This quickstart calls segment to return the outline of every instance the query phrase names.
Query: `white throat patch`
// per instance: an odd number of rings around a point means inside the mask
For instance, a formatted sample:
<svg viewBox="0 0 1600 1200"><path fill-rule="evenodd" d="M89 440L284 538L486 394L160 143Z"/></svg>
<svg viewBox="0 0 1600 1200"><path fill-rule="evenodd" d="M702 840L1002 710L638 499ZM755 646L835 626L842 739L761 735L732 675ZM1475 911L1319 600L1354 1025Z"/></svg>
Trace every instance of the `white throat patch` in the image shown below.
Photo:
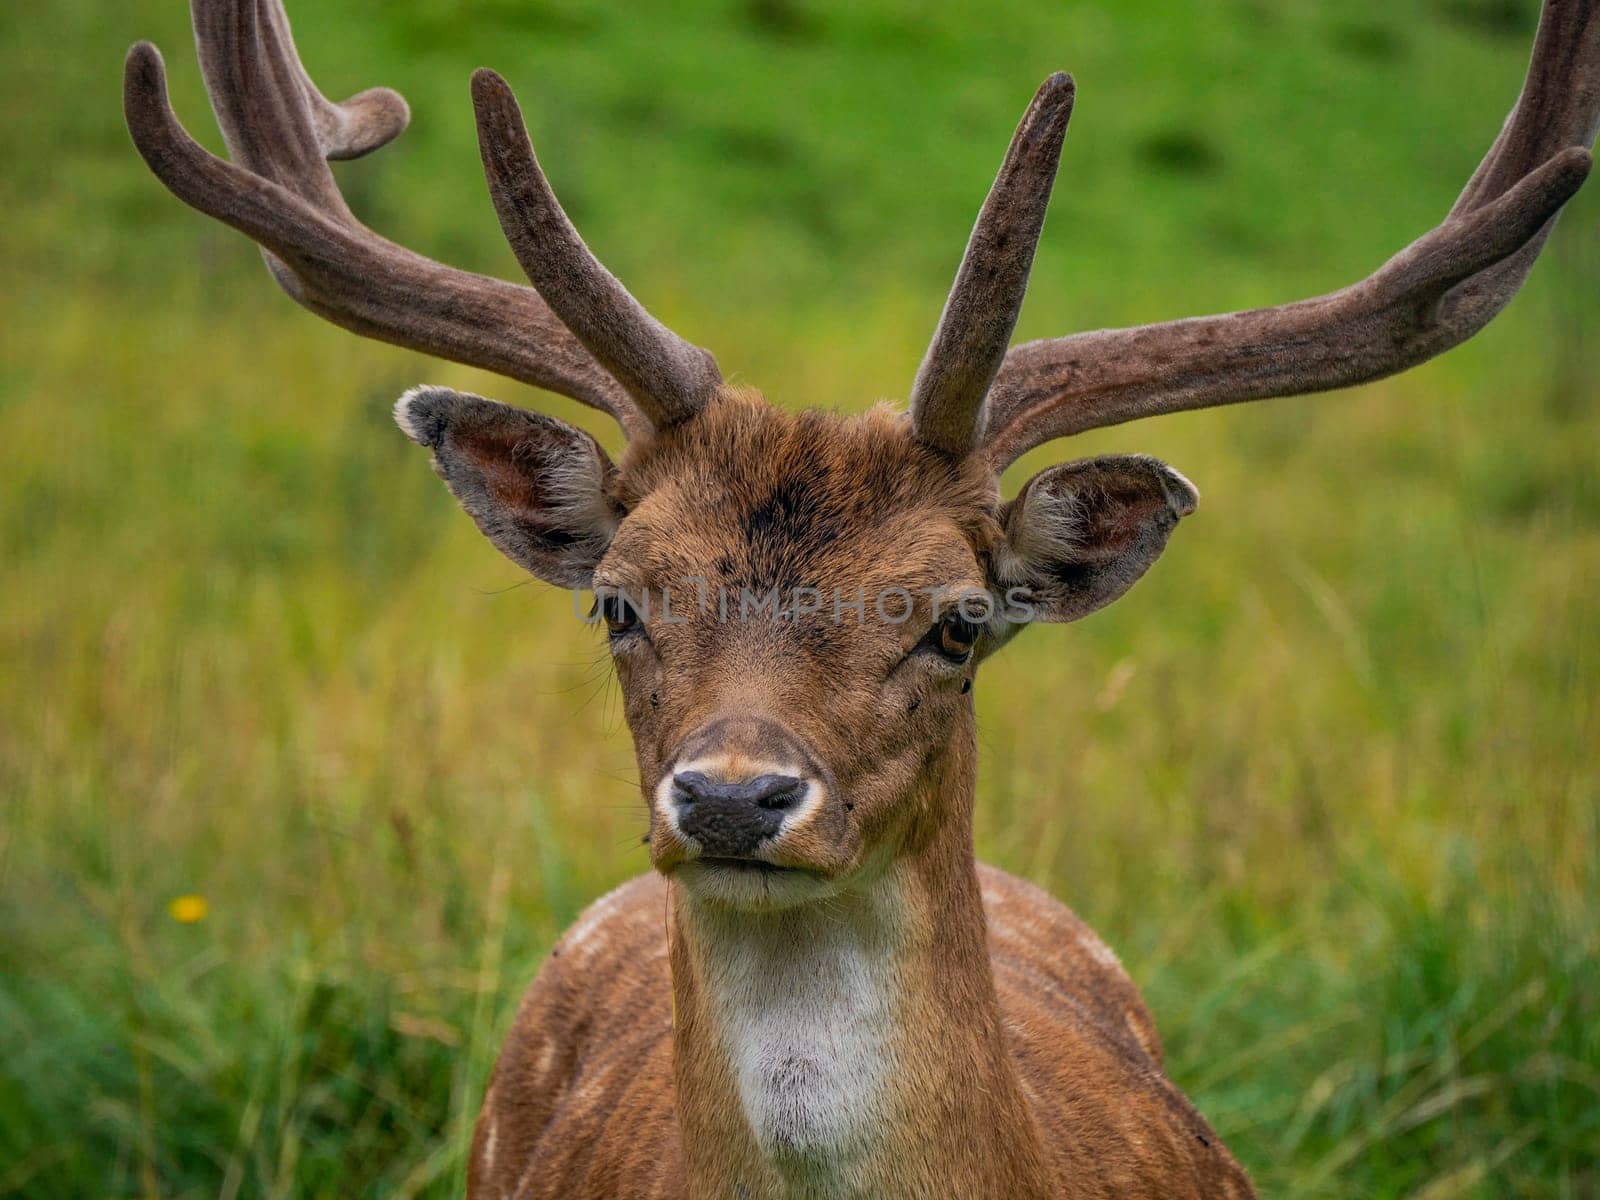
<svg viewBox="0 0 1600 1200"><path fill-rule="evenodd" d="M702 910L694 921L708 975L710 1009L731 1062L740 1099L758 1145L791 1182L820 1197L846 1196L855 1191L858 1158L873 1130L886 1124L885 1097L894 1034L895 959L881 922L869 919L864 930L825 903L774 913Z"/></svg>

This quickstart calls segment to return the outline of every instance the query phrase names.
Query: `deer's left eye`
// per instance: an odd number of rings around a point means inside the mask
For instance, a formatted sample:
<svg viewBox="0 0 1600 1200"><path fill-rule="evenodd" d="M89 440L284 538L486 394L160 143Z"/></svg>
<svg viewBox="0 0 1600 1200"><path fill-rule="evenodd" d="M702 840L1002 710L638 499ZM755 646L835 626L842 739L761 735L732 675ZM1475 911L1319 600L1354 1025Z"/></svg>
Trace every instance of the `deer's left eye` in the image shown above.
<svg viewBox="0 0 1600 1200"><path fill-rule="evenodd" d="M933 648L949 661L959 664L964 663L969 659L981 632L980 626L967 619L958 612L947 614L930 632L929 640Z"/></svg>

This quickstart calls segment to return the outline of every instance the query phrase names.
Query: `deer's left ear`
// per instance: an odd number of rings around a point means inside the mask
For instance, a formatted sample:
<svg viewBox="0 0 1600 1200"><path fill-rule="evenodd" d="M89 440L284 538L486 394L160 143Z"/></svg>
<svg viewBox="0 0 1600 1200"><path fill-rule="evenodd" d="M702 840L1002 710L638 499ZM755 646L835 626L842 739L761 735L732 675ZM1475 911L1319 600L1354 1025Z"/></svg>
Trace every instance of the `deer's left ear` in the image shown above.
<svg viewBox="0 0 1600 1200"><path fill-rule="evenodd" d="M1000 514L1007 541L995 564L1000 590L1008 594L1006 607L1034 620L1064 622L1079 619L1115 600L1128 590L1160 555L1177 521L1195 511L1199 495L1187 478L1149 456L1108 456L1053 466L1034 476Z"/></svg>
<svg viewBox="0 0 1600 1200"><path fill-rule="evenodd" d="M439 387L419 387L407 392L395 406L395 420L412 440L432 451L434 468L481 530L505 555L548 583L573 589L587 587L624 514L611 492L617 470L598 443L586 433L554 418Z"/></svg>

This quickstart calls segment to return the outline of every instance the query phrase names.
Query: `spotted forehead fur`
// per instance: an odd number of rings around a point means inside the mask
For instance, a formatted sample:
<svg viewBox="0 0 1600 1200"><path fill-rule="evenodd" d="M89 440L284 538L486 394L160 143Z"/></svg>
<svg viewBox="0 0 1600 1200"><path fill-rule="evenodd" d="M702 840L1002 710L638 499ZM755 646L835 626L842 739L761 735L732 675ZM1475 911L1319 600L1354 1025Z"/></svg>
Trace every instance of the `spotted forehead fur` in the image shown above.
<svg viewBox="0 0 1600 1200"><path fill-rule="evenodd" d="M855 416L815 410L792 414L773 407L752 390L726 389L717 403L689 422L629 447L617 479L618 498L629 513L600 571L602 581L638 587L682 587L684 579L703 578L711 589L765 591L816 588L828 595L899 586L914 589L974 580L999 543L998 490L992 475L978 463L951 458L918 442L903 415L884 405Z"/></svg>

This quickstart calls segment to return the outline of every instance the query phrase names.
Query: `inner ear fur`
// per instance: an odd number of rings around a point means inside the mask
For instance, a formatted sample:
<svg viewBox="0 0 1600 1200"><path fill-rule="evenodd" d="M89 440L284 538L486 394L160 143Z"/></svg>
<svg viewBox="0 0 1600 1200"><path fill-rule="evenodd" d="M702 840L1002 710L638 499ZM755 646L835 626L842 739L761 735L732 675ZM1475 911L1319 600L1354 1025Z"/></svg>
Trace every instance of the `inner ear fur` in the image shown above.
<svg viewBox="0 0 1600 1200"><path fill-rule="evenodd" d="M1186 478L1160 461L1145 455L1111 455L1053 466L1032 477L1001 512L1007 547L996 563L1002 585L1031 609L1031 619L1065 623L1085 616L1123 595L1160 555L1174 526L1197 508L1198 492Z"/></svg>
<svg viewBox="0 0 1600 1200"><path fill-rule="evenodd" d="M395 405L395 420L413 441L431 450L434 469L482 531L506 556L546 582L566 588L586 588L622 517L622 508L613 498L616 467L592 436L555 418L440 387L423 386L406 392Z"/></svg>

